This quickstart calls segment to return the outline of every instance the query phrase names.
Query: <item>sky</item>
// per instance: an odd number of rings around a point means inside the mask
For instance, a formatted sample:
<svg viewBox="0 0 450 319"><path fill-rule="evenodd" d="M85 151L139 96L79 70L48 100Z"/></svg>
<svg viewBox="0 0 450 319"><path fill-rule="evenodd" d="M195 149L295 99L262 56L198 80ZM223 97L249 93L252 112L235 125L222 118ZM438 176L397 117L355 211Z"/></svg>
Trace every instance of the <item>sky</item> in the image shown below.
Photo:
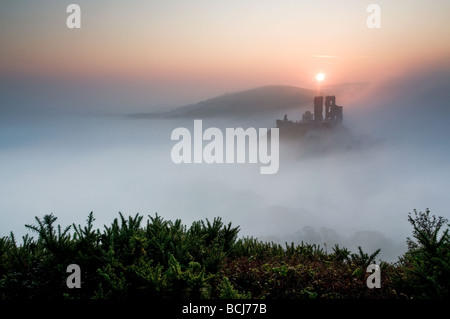
<svg viewBox="0 0 450 319"><path fill-rule="evenodd" d="M381 11L381 28L369 29L366 22L371 13L365 12L371 1L348 0L344 1L244 0L218 1L196 0L149 1L76 1L81 9L81 29L70 29L66 27L67 7L72 1L2 1L0 13L0 33L1 45L0 76L4 79L22 81L24 86L47 85L60 85L72 92L77 91L88 99L86 104L93 104L97 94L102 97L111 96L110 110L117 111L114 101L134 96L132 108L180 106L184 102L195 102L227 92L274 84L284 84L310 88L316 85L315 75L319 72L326 74L326 84L333 84L343 82L366 82L397 75L412 67L448 57L450 53L450 29L448 19L450 5L449 1L378 1ZM116 93L120 86L121 94Z"/></svg>

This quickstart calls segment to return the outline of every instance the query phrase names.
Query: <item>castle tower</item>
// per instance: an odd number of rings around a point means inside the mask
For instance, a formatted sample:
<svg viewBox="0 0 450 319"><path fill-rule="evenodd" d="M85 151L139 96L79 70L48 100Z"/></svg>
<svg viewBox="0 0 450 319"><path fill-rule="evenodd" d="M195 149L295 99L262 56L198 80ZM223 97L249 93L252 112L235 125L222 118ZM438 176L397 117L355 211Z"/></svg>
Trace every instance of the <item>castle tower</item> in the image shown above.
<svg viewBox="0 0 450 319"><path fill-rule="evenodd" d="M314 121L318 122L322 122L323 120L323 104L324 100L323 96L316 96L314 99Z"/></svg>
<svg viewBox="0 0 450 319"><path fill-rule="evenodd" d="M331 120L332 118L332 114L333 114L332 110L334 110L336 104L335 103L335 96L326 96L325 101L325 120Z"/></svg>
<svg viewBox="0 0 450 319"><path fill-rule="evenodd" d="M343 107L341 106L336 105L335 100L335 96L326 96L325 101L325 121L330 122L342 122L343 120Z"/></svg>

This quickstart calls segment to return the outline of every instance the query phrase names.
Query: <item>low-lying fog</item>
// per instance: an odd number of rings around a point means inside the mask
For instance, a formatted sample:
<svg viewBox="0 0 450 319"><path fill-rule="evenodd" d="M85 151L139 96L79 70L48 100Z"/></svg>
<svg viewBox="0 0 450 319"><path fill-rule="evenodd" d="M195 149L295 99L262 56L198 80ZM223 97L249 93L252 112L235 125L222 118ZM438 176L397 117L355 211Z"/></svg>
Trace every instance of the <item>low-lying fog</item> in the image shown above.
<svg viewBox="0 0 450 319"><path fill-rule="evenodd" d="M450 218L447 208L450 170L448 141L449 95L444 89L434 92L427 107L427 95L431 91L411 92L421 99L403 98L410 92L405 89L389 99L380 99L384 105L377 105L377 95L381 92L376 89L367 95L370 99L347 100L337 97L337 104L344 106L344 123L355 135L368 134L374 139L383 139L384 143L361 150L325 156L296 159L287 157L284 146L280 155L280 169L276 175L260 175L260 164L173 164L170 155L174 142L169 138L173 129L180 126L192 128L193 120L139 120L116 116L2 116L0 126L0 211L1 217L0 236L7 236L11 230L22 236L27 230L23 224L34 224L34 217L54 213L61 225L83 224L89 212L93 210L97 227L111 223L119 211L127 215L153 215L157 213L166 219L181 219L186 226L197 220L219 216L226 222L241 227L240 236L251 236L282 243L288 241L316 243L330 251L336 242L355 252L359 244L368 253L380 247L382 260L395 261L406 249L406 237L411 235L411 228L407 221L407 214L415 209L422 211L429 207L433 214ZM241 124L225 118L217 121L204 119L203 127L234 127ZM248 123L255 127L275 127L275 117ZM449 76L447 72L435 82L438 87L449 87ZM422 117L435 111L435 116Z"/></svg>

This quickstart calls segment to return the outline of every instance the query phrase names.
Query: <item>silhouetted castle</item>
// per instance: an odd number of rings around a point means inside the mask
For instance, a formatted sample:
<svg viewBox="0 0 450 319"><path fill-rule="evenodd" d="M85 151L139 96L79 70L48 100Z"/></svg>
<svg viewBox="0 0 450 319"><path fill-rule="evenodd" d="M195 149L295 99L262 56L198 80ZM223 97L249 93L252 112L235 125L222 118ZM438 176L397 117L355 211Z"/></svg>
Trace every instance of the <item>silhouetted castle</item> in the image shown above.
<svg viewBox="0 0 450 319"><path fill-rule="evenodd" d="M309 126L312 124L337 124L342 123L343 119L343 107L335 104L336 99L335 96L325 96L325 115L324 112L324 96L316 96L314 99L314 113L307 111L302 115L302 120L294 122L287 119L287 115L285 115L283 120L276 120L276 126L281 129L288 128L302 127Z"/></svg>
<svg viewBox="0 0 450 319"><path fill-rule="evenodd" d="M336 104L336 100L335 96L326 96L324 102L324 96L314 96L314 112L308 111L304 112L301 120L295 121L288 120L287 115L285 115L283 120L276 120L276 126L279 130L279 134L280 140L287 142L294 142L287 149L291 151L299 151L299 154L305 155L320 154L328 154L337 151L345 151L361 149L361 147L368 147L382 143L382 140L375 140L366 136L355 138L350 129L343 125L343 107Z"/></svg>

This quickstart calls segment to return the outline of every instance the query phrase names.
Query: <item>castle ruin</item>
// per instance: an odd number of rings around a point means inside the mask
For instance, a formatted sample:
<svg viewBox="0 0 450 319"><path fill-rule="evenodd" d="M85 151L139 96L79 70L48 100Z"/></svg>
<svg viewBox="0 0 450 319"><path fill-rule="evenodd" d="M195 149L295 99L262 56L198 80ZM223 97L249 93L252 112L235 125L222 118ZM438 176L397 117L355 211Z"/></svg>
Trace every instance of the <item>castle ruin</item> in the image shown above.
<svg viewBox="0 0 450 319"><path fill-rule="evenodd" d="M287 115L285 115L283 120L276 120L277 128L293 128L306 125L323 123L324 124L335 124L342 123L343 119L343 107L336 104L336 100L335 96L325 96L325 100L323 96L314 96L314 108L313 113L309 110L303 113L301 121L294 122L287 119Z"/></svg>

